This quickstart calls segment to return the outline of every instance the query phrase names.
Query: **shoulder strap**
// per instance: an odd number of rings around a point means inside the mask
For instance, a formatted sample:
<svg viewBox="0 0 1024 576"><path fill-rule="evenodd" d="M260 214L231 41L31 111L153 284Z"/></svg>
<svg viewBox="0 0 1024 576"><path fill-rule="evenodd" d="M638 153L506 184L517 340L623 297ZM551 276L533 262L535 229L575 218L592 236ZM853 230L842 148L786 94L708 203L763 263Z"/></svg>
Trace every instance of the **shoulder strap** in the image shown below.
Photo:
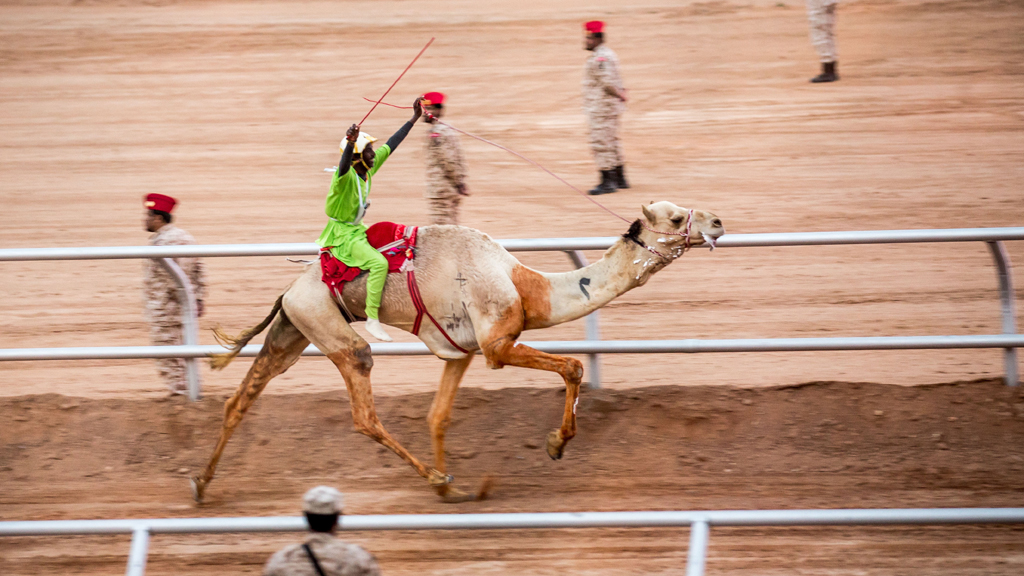
<svg viewBox="0 0 1024 576"><path fill-rule="evenodd" d="M326 576L318 561L318 560L307 543L303 543L302 546L306 553L309 559L313 565L316 571L319 576Z"/></svg>

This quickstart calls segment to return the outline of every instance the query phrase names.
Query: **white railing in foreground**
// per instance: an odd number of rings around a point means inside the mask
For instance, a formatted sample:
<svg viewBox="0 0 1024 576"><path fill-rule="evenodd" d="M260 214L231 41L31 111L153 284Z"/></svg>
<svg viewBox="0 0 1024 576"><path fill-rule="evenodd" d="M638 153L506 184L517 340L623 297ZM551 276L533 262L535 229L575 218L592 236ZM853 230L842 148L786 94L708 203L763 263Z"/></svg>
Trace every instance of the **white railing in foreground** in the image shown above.
<svg viewBox="0 0 1024 576"><path fill-rule="evenodd" d="M621 512L466 514L341 516L339 523L341 531L415 530L545 529L618 527L691 527L686 576L703 576L711 526L801 526L961 524L1007 524L1024 523L1024 508L939 508L932 509L755 510L705 511L655 511ZM304 517L243 517L239 518L206 518L30 521L0 522L0 536L27 536L109 534L133 534L128 560L127 576L143 576L147 561L150 536L154 534L272 532L299 532L308 529Z"/></svg>
<svg viewBox="0 0 1024 576"><path fill-rule="evenodd" d="M1024 240L1024 227L995 228L744 234L729 234L718 240L718 248L742 247L792 246L985 241L996 264L1002 311L1002 335L841 338L600 342L596 312L587 317L586 341L534 343L543 351L555 353L580 353L589 355L588 383L595 388L600 384L598 353L737 352L942 348L1003 348L1005 380L1011 387L1019 384L1016 350L1022 344L1016 329L1015 299L1010 262L1003 241ZM91 248L0 249L0 261L160 258L182 285L183 310L188 314L191 289L183 275L173 271L177 267L172 257L197 257L287 255L315 255L319 248L313 243L286 244L98 247ZM199 397L199 383L194 359L219 352L220 348L196 345L194 317L182 319L192 334L186 334L187 346L38 349L0 349L0 360L37 360L50 359L183 357L188 359L190 370L190 394L194 400ZM567 253L578 268L587 265L582 250L602 250L612 246L617 237L594 238L514 239L497 241L509 251L562 251ZM422 344L373 344L373 353L380 355L415 355L428 353ZM242 355L255 355L260 348L249 346ZM307 348L306 355L317 354Z"/></svg>

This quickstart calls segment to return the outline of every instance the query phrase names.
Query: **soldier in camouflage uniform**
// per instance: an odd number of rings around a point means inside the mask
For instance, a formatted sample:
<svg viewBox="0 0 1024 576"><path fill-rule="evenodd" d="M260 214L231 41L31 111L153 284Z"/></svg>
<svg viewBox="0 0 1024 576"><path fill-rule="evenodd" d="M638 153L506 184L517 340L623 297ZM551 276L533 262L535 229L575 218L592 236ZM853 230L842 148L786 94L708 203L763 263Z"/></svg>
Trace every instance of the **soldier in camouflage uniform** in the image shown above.
<svg viewBox="0 0 1024 576"><path fill-rule="evenodd" d="M585 48L593 53L586 60L583 82L583 93L584 111L587 118L590 136L589 142L601 175L601 180L598 186L587 192L592 195L611 193L621 188L630 188L624 177L624 162L618 135L620 116L628 99L619 71L619 63L616 54L604 44L603 22L591 21L583 25L586 31Z"/></svg>
<svg viewBox="0 0 1024 576"><path fill-rule="evenodd" d="M837 61L837 52L835 38L836 7L839 0L806 0L810 29L811 40L819 55L822 66L822 72L809 81L813 83L835 82L839 79L836 69Z"/></svg>
<svg viewBox="0 0 1024 576"><path fill-rule="evenodd" d="M458 136L454 130L437 122L444 112L445 95L438 92L431 92L423 95L423 106L427 113L425 121L431 125L427 140L427 183L426 196L428 203L431 224L446 224L457 225L459 221L459 206L463 197L469 195L465 183L466 173Z"/></svg>
<svg viewBox="0 0 1024 576"><path fill-rule="evenodd" d="M263 576L380 576L381 572L374 556L359 546L340 541L333 536L342 507L342 496L336 489L325 486L318 486L305 493L303 509L312 534L307 537L304 543L289 546L275 553L265 565Z"/></svg>
<svg viewBox="0 0 1024 576"><path fill-rule="evenodd" d="M183 341L183 329L178 286L171 274L156 260L147 260L144 269L144 293L146 317L150 324L153 345L181 345ZM188 245L195 244L193 236L172 224L171 212L177 200L161 194L150 194L145 197L144 204L147 209L145 223L146 230L154 233L149 240L149 245ZM185 363L181 358L158 359L158 371L172 394L187 394L188 390ZM202 262L194 258L177 258L173 259L188 277L194 291L199 315L204 313L204 299L206 287Z"/></svg>

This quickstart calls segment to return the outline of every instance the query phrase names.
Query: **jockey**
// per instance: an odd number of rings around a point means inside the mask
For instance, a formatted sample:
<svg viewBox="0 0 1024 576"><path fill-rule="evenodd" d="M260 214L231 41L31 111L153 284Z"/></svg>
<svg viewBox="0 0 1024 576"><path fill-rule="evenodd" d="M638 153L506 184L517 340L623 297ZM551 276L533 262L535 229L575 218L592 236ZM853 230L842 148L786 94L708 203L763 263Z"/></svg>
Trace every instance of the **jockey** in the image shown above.
<svg viewBox="0 0 1024 576"><path fill-rule="evenodd" d="M319 246L330 250L331 254L345 265L369 271L366 286L366 330L377 339L384 342L393 341L379 322L378 312L388 271L388 264L384 256L369 244L366 234L367 227L361 222L368 208L372 178L407 135L422 113L420 98L416 98L413 106L414 114L385 144L374 152L373 145L376 139L365 133L361 133L358 125L353 124L347 131L341 158L338 168L334 175L326 201L325 211L329 221L317 241Z"/></svg>

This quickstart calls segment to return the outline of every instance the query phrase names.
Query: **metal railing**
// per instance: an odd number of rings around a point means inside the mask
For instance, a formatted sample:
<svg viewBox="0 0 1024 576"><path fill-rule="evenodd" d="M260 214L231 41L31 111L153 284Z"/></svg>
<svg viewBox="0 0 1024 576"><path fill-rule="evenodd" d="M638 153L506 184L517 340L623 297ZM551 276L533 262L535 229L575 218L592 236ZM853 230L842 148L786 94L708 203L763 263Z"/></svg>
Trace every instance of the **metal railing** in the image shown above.
<svg viewBox="0 0 1024 576"><path fill-rule="evenodd" d="M525 513L340 516L338 529L345 531L602 528L691 527L686 570L686 576L703 576L705 568L711 527L790 526L1013 524L1024 523L1024 508L939 508L931 509L754 510L696 511L583 512L579 513ZM210 518L26 521L0 522L0 536L22 536L132 534L126 574L130 576L144 576L150 538L154 534L269 532L300 532L308 529L305 517L240 517L236 518Z"/></svg>
<svg viewBox="0 0 1024 576"><path fill-rule="evenodd" d="M943 348L1003 348L1006 385L1015 386L1019 381L1016 347L1024 347L1024 336L1017 333L1012 270L1004 241L1024 240L1024 227L994 228L743 234L730 234L718 239L718 248L790 246L805 246L982 241L986 243L996 264L1001 306L1002 335L754 339L728 340L600 341L597 311L586 318L586 341L552 341L525 343L546 352L586 354L589 360L588 381L591 387L600 387L599 353L672 353L928 349ZM312 243L282 244L100 247L83 248L0 249L0 261L157 258L176 268L172 258L285 255L317 255L319 247ZM25 349L0 349L0 361L35 360L163 358L178 357L193 360L223 351L220 347L189 344L189 338L198 341L193 329L184 346L155 346ZM567 253L578 268L588 264L581 250L605 250L619 238L613 237L590 238L517 239L497 240L508 251L559 251ZM430 355L424 344L398 344L370 344L374 355ZM184 274L173 273L182 289L183 314L189 314L188 300L191 289ZM198 371L190 372L190 395L195 399L199 397ZM255 356L261 347L252 344L243 350L242 356ZM303 355L315 355L319 353L312 345Z"/></svg>

